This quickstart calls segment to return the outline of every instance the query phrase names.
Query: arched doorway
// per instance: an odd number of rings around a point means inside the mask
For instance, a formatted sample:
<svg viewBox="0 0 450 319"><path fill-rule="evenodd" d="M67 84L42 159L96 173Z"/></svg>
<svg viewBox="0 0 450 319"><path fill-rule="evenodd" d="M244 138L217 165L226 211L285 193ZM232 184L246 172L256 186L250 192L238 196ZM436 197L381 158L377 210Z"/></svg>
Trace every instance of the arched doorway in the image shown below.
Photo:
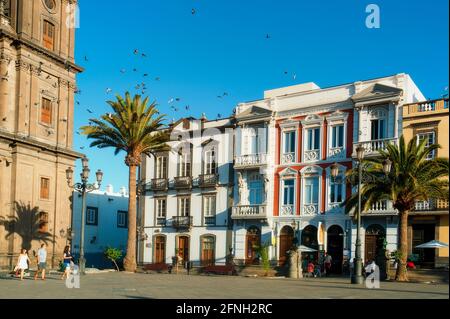
<svg viewBox="0 0 450 319"><path fill-rule="evenodd" d="M328 229L327 234L327 252L332 258L332 265L331 272L335 274L342 274L343 251L344 237L344 232L342 228L337 225L333 225Z"/></svg>
<svg viewBox="0 0 450 319"><path fill-rule="evenodd" d="M294 230L289 226L284 226L281 231L280 235L279 256L279 265L284 266L288 259L287 252L292 248L294 239Z"/></svg>
<svg viewBox="0 0 450 319"><path fill-rule="evenodd" d="M215 264L215 237L210 235L206 235L206 236L201 237L201 265L204 266L210 266Z"/></svg>
<svg viewBox="0 0 450 319"><path fill-rule="evenodd" d="M184 266L186 261L187 263L189 260L189 248L190 240L188 236L179 236L178 239L177 247L178 251L178 256L180 256Z"/></svg>
<svg viewBox="0 0 450 319"><path fill-rule="evenodd" d="M165 236L156 236L154 240L154 263L156 264L160 264L165 263L166 255L166 240Z"/></svg>
<svg viewBox="0 0 450 319"><path fill-rule="evenodd" d="M302 253L302 260L306 261L307 260L318 261L318 253L319 247L317 238L318 232L318 228L312 225L309 225L303 229L301 237L301 244L307 247L317 250L317 252L306 252Z"/></svg>
<svg viewBox="0 0 450 319"><path fill-rule="evenodd" d="M377 262L377 257L384 257L385 252L384 251L385 239L386 237L385 230L382 226L377 224L374 224L367 227L365 235L365 262L373 260Z"/></svg>
<svg viewBox="0 0 450 319"><path fill-rule="evenodd" d="M251 226L247 231L246 238L246 250L245 263L248 264L258 264L259 262L257 254L257 249L260 245L261 241L261 232L259 228L255 226Z"/></svg>

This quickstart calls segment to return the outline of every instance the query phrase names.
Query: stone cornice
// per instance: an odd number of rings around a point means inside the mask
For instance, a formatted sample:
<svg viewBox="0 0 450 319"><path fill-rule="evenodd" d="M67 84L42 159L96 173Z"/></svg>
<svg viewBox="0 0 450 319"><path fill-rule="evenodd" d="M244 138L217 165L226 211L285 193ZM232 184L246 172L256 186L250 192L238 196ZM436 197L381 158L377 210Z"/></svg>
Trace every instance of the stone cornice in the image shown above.
<svg viewBox="0 0 450 319"><path fill-rule="evenodd" d="M74 151L66 148L63 148L46 144L27 137L21 137L15 134L13 134L0 130L0 140L2 139L7 141L11 144L18 144L22 145L26 147L37 149L41 149L45 151L59 155L63 155L72 159L78 159L83 157L83 154Z"/></svg>
<svg viewBox="0 0 450 319"><path fill-rule="evenodd" d="M84 68L81 67L70 61L64 59L52 52L43 48L28 40L23 38L19 35L13 33L3 29L0 29L0 37L6 37L13 40L12 45L19 47L23 45L31 49L40 55L51 59L54 61L56 61L59 66L65 68L65 69L69 68L77 73L83 72Z"/></svg>

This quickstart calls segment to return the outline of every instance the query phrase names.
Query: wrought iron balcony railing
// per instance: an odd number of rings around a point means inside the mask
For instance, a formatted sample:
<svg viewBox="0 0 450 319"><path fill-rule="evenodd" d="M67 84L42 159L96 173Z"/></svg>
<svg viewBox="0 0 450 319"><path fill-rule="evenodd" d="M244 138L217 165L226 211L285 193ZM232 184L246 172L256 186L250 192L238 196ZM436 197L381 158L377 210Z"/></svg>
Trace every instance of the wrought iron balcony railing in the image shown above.
<svg viewBox="0 0 450 319"><path fill-rule="evenodd" d="M184 176L182 177L175 177L174 182L174 188L177 189L188 189L192 188L192 177L188 176Z"/></svg>
<svg viewBox="0 0 450 319"><path fill-rule="evenodd" d="M218 175L216 174L204 174L199 176L199 187L214 187L217 185L218 181Z"/></svg>
<svg viewBox="0 0 450 319"><path fill-rule="evenodd" d="M193 225L193 217L191 216L174 216L172 220L172 226L177 229L188 229L192 227Z"/></svg>
<svg viewBox="0 0 450 319"><path fill-rule="evenodd" d="M168 180L166 179L152 179L151 182L151 190L156 191L164 191L168 189Z"/></svg>

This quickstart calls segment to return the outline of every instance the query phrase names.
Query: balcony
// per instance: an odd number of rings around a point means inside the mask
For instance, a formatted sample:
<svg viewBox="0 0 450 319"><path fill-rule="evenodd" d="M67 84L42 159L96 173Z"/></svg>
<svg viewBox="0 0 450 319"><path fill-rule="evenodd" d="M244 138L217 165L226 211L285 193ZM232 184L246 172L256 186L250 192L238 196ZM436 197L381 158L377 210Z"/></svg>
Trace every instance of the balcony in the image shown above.
<svg viewBox="0 0 450 319"><path fill-rule="evenodd" d="M448 212L449 208L449 204L448 200L436 199L431 199L427 201L418 201L415 206L415 212L427 212L440 211L444 211Z"/></svg>
<svg viewBox="0 0 450 319"><path fill-rule="evenodd" d="M204 224L210 226L215 226L216 224L216 216L205 216L204 219Z"/></svg>
<svg viewBox="0 0 450 319"><path fill-rule="evenodd" d="M267 165L267 154L263 153L259 154L244 155L235 157L235 169L251 168L255 167L259 167L265 165Z"/></svg>
<svg viewBox="0 0 450 319"><path fill-rule="evenodd" d="M345 159L346 157L346 152L344 148L345 147L333 147L335 148L330 148L329 151L328 158L331 159Z"/></svg>
<svg viewBox="0 0 450 319"><path fill-rule="evenodd" d="M319 161L320 159L320 150L306 150L304 153L304 162L312 162Z"/></svg>
<svg viewBox="0 0 450 319"><path fill-rule="evenodd" d="M381 201L376 203L372 205L371 209L362 213L362 215L367 216L367 215L372 216L376 215L377 216L383 216L396 215L398 214L397 210L393 208L392 202L390 201L384 200L386 201Z"/></svg>
<svg viewBox="0 0 450 319"><path fill-rule="evenodd" d="M294 205L282 205L281 208L280 215L283 216L294 216L295 212L294 207Z"/></svg>
<svg viewBox="0 0 450 319"><path fill-rule="evenodd" d="M291 164L296 162L296 154L294 153L284 153L286 154L282 154L282 156L281 160L282 164L286 165L287 164Z"/></svg>
<svg viewBox="0 0 450 319"><path fill-rule="evenodd" d="M166 191L168 188L168 180L166 179L152 179L151 182L151 190L154 191Z"/></svg>
<svg viewBox="0 0 450 319"><path fill-rule="evenodd" d="M265 219L267 218L266 211L266 205L247 205L243 206L237 206L233 207L231 219Z"/></svg>
<svg viewBox="0 0 450 319"><path fill-rule="evenodd" d="M449 99L440 99L436 100L432 100L419 103L404 105L404 113L403 117L406 118L410 116L425 115L432 113L448 112L449 106Z"/></svg>
<svg viewBox="0 0 450 319"><path fill-rule="evenodd" d="M157 226L166 226L167 222L167 219L164 217L158 217L156 221L157 222Z"/></svg>
<svg viewBox="0 0 450 319"><path fill-rule="evenodd" d="M362 145L365 150L365 156L374 156L379 155L379 151L382 150L386 150L389 143L396 145L397 145L399 139L395 138L390 138L388 139L382 139L363 142L358 143L354 144L353 155L353 157L356 157L356 150L358 146L358 145Z"/></svg>
<svg viewBox="0 0 450 319"><path fill-rule="evenodd" d="M182 176L184 177L179 176L181 177L175 177L174 182L174 188L177 189L191 189L192 187L192 177L188 176Z"/></svg>
<svg viewBox="0 0 450 319"><path fill-rule="evenodd" d="M216 174L204 174L199 176L199 187L203 188L214 187L217 185L218 179L218 175Z"/></svg>
<svg viewBox="0 0 450 319"><path fill-rule="evenodd" d="M178 229L190 229L193 225L193 217L191 216L174 216L172 220L172 227Z"/></svg>
<svg viewBox="0 0 450 319"><path fill-rule="evenodd" d="M313 216L319 214L319 205L314 203L312 204L307 204L303 205L302 215L307 216Z"/></svg>

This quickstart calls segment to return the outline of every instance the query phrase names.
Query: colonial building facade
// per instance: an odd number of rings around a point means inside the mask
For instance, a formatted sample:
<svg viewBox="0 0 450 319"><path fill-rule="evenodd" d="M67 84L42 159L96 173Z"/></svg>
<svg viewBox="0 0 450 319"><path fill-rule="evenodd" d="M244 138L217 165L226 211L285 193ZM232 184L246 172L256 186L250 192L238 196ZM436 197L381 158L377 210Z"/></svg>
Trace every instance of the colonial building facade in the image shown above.
<svg viewBox="0 0 450 319"><path fill-rule="evenodd" d="M51 265L56 266L67 240L62 235L67 233L71 221L70 190L67 186L65 171L68 167L74 167L74 162L80 155L72 150L73 139L75 77L82 69L74 63L75 30L66 24L70 18L65 7L70 3L66 0L39 1L35 0L1 0L0 5L0 222L0 266L11 268L21 248L36 250L41 241L47 241Z"/></svg>
<svg viewBox="0 0 450 319"><path fill-rule="evenodd" d="M192 262L194 267L217 264L225 264L232 246L231 237L230 219L233 191L233 123L231 119L223 119L209 122L204 116L201 120L187 118L171 125L171 151L145 158L139 177L145 186L145 194L140 201L142 233L140 245L139 262L143 264L170 264L175 256L182 262Z"/></svg>
<svg viewBox="0 0 450 319"><path fill-rule="evenodd" d="M410 213L408 233L409 251L409 255L417 255L417 264L424 266L432 266L439 267L448 265L449 252L448 248L436 249L416 249L415 246L433 240L437 240L443 242L448 242L449 236L448 226L449 220L449 205L448 200L430 199L432 200L417 203L414 211ZM431 159L437 157L449 158L449 140L448 136L449 126L449 98L403 105L403 133L407 142L416 136L419 142L426 139L427 145L438 144L442 147L428 157Z"/></svg>

